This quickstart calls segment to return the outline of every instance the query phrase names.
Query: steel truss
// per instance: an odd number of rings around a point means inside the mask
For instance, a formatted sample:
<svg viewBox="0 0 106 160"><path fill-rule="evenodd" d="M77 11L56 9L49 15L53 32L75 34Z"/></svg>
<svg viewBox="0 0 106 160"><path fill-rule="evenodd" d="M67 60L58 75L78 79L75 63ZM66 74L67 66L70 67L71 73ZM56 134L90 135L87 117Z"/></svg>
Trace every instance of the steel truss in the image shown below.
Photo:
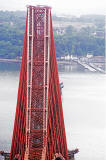
<svg viewBox="0 0 106 160"><path fill-rule="evenodd" d="M27 6L27 12L26 27L24 41L22 62L21 69L19 86L17 104L15 119L13 135L11 149L10 160L13 160L17 155L21 157L22 160L50 160L55 159L56 155L60 155L64 159L68 160L68 156L66 139L65 132L63 113L62 108L61 95L59 81L57 65L56 58L54 43L53 32L52 27L51 8L46 6Z"/></svg>

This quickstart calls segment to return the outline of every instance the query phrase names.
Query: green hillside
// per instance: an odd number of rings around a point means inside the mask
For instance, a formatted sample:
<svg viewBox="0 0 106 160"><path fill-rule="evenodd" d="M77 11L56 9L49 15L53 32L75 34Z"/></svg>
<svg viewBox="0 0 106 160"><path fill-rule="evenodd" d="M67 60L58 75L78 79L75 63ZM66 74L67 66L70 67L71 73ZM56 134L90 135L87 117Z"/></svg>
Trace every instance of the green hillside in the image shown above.
<svg viewBox="0 0 106 160"><path fill-rule="evenodd" d="M58 17L54 15L53 16L53 26L55 43L56 53L57 57L59 57L69 54L81 56L85 56L87 53L91 53L94 55L100 55L104 56L105 52L105 39L104 37L105 33L104 25L105 21L105 17L104 16L96 15L88 15L79 17L79 18L74 16L62 17ZM22 49L24 37L25 23L26 16L26 12L18 11L14 12L4 11L6 12L0 11L0 58L19 58L22 54Z"/></svg>

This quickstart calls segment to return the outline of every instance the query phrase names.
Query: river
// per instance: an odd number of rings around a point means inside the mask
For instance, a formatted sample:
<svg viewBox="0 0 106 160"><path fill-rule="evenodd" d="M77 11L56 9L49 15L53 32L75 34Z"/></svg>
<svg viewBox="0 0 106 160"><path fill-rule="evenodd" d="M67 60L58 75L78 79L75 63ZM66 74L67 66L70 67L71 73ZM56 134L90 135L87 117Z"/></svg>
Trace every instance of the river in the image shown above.
<svg viewBox="0 0 106 160"><path fill-rule="evenodd" d="M71 149L79 148L79 153L75 156L77 160L106 160L106 74L101 74L91 73L76 65L74 66L63 65L59 65L59 73L60 81L62 81L64 85L62 92L63 111L64 115L65 124L67 140L68 148ZM0 150L10 151L12 133L16 106L18 86L19 80L19 75L20 65L15 63L0 63Z"/></svg>

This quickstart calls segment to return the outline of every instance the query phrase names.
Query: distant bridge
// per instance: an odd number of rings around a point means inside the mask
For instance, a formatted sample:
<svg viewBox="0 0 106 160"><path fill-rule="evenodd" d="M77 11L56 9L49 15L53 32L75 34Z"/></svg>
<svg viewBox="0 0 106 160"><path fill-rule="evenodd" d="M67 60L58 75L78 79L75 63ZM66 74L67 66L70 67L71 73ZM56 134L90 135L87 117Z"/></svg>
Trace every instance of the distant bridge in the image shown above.
<svg viewBox="0 0 106 160"><path fill-rule="evenodd" d="M20 59L2 59L1 57L0 62L12 62L19 63L17 62L21 63L22 60Z"/></svg>
<svg viewBox="0 0 106 160"><path fill-rule="evenodd" d="M88 63L82 62L78 59L74 60L71 60L79 64L85 68L92 72L97 72L104 73L105 75L106 72L102 69L98 67L91 63Z"/></svg>

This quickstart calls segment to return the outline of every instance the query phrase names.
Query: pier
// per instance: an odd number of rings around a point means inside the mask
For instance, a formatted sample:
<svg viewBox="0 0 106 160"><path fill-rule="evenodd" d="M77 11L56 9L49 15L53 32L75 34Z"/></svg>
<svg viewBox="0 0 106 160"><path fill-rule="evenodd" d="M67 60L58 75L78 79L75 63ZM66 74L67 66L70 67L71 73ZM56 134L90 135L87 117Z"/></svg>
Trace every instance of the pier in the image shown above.
<svg viewBox="0 0 106 160"><path fill-rule="evenodd" d="M104 73L106 73L105 70L104 70L96 65L96 63L97 63L99 62L95 62L83 61L79 59L81 58L77 58L73 59L75 58L71 58L68 60L63 59L65 60L58 60L57 62L58 64L71 65L79 64L80 65L91 72L97 73L95 72L100 73L106 74ZM105 62L100 62L104 65L105 65Z"/></svg>
<svg viewBox="0 0 106 160"><path fill-rule="evenodd" d="M87 69L92 72L97 72L104 73L105 75L106 72L102 69L98 67L92 63L81 62L78 58L78 60L72 60L75 62L81 65L86 69Z"/></svg>

